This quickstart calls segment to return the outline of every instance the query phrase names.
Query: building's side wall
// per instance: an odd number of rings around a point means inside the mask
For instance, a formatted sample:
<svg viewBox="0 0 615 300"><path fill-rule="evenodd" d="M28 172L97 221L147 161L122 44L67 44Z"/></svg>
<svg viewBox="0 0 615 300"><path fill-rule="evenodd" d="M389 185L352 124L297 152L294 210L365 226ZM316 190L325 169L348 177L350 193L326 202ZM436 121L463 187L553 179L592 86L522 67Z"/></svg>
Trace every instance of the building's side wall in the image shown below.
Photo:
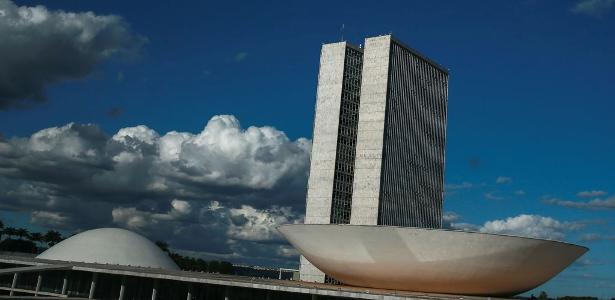
<svg viewBox="0 0 615 300"><path fill-rule="evenodd" d="M381 166L383 157L383 140L384 136L388 78L390 43L391 45L391 36L382 36L366 39L363 58L363 65L361 91L361 104L359 110L359 118L355 164L355 171L353 187L351 224L364 225L376 225L378 221L378 210L380 191Z"/></svg>
<svg viewBox="0 0 615 300"><path fill-rule="evenodd" d="M447 86L448 74L397 42L393 41L391 47L389 77L383 153L380 203L378 225L441 228L443 194L444 154L446 130L447 100Z"/></svg>
<svg viewBox="0 0 615 300"><path fill-rule="evenodd" d="M343 84L343 77L346 42L340 43L328 44L323 45L321 53L314 124L313 142L311 155L310 172L308 183L305 224L330 224L334 176L339 124L340 107ZM319 282L324 282L324 274L312 265L302 255L300 263L300 277L302 281Z"/></svg>

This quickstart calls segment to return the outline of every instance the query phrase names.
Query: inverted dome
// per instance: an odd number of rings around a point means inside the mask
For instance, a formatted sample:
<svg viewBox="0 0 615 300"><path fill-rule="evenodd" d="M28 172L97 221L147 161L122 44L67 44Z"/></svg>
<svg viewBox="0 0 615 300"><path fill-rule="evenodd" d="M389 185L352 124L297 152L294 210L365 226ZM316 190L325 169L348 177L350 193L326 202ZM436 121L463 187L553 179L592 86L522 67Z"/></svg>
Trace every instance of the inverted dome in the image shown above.
<svg viewBox="0 0 615 300"><path fill-rule="evenodd" d="M179 270L179 267L173 262L171 258L156 245L146 238L133 232L124 229L114 228L101 228L83 232L73 236L59 243L37 256L37 258L43 259L65 261L132 266L166 269L169 270Z"/></svg>
<svg viewBox="0 0 615 300"><path fill-rule="evenodd" d="M383 226L295 224L281 226L277 228L294 247L315 266L326 274L348 285L419 292L492 296L510 296L532 289L553 277L586 252L587 248L555 241L500 235L446 230Z"/></svg>

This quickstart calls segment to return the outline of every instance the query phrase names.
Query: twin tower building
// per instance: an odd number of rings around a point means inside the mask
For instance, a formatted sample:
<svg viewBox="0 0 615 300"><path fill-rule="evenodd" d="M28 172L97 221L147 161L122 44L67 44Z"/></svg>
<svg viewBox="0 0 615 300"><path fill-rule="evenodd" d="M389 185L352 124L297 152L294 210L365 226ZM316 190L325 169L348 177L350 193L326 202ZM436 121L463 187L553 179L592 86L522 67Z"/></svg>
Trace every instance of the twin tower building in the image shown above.
<svg viewBox="0 0 615 300"><path fill-rule="evenodd" d="M316 224L380 225L429 228L440 228L442 224L444 157L447 115L448 89L448 71L441 66L389 35L366 38L364 48L357 47L345 42L326 44L322 46L318 79L317 96L305 223ZM315 282L335 282L301 256L300 274L301 280Z"/></svg>

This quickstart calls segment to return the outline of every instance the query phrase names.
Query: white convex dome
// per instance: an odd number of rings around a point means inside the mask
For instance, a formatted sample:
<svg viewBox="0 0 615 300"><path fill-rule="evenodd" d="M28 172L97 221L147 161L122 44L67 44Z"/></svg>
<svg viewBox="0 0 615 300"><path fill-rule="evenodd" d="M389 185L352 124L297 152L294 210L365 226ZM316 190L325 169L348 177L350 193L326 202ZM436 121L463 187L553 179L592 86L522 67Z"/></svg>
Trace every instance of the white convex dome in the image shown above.
<svg viewBox="0 0 615 300"><path fill-rule="evenodd" d="M164 252L156 245L146 238L136 233L124 229L114 228L101 228L83 232L73 236L55 245L37 256L37 258L51 260L105 264L154 268L158 268L170 270L179 270L179 268L168 255Z"/></svg>

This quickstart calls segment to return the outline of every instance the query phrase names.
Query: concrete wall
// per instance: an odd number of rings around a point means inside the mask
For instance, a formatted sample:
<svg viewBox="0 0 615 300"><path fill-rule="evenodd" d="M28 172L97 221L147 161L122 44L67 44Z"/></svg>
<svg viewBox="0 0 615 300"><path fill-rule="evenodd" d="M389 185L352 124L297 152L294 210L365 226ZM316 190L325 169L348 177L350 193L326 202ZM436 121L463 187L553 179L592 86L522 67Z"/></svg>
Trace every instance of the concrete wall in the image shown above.
<svg viewBox="0 0 615 300"><path fill-rule="evenodd" d="M363 65L352 204L351 225L381 225L441 228L447 104L448 72L444 69L419 53L395 40L389 35L366 38L363 59Z"/></svg>
<svg viewBox="0 0 615 300"><path fill-rule="evenodd" d="M306 205L306 211L305 224L329 224L331 215L331 206L335 168L336 150L338 135L340 106L341 101L346 45L345 41L340 43L326 44L322 46L318 79L317 96L315 114L313 139ZM305 258L301 256L300 275L301 281L324 282L324 274L308 262Z"/></svg>
<svg viewBox="0 0 615 300"><path fill-rule="evenodd" d="M447 71L414 50L401 44L388 35L366 39L363 52L358 119L354 162L350 224L359 225L389 225L423 227L441 227L445 135L446 131L447 83L448 77ZM321 52L310 172L308 186L305 224L348 223L347 218L341 222L332 219L332 204L335 210L348 210L333 199L336 170L336 154L340 149L340 108L344 103L344 80L350 78L344 73L348 44L342 42L323 45ZM302 281L323 282L325 276L306 259L301 257L300 273ZM341 136L345 140L350 136Z"/></svg>
<svg viewBox="0 0 615 300"><path fill-rule="evenodd" d="M380 182L383 146L387 93L387 85L389 65L389 55L391 40L391 36L381 36L366 39L364 49L361 94L361 104L359 110L359 118L355 164L355 171L353 188L351 224L362 225L376 225L378 220L378 209L380 193Z"/></svg>

